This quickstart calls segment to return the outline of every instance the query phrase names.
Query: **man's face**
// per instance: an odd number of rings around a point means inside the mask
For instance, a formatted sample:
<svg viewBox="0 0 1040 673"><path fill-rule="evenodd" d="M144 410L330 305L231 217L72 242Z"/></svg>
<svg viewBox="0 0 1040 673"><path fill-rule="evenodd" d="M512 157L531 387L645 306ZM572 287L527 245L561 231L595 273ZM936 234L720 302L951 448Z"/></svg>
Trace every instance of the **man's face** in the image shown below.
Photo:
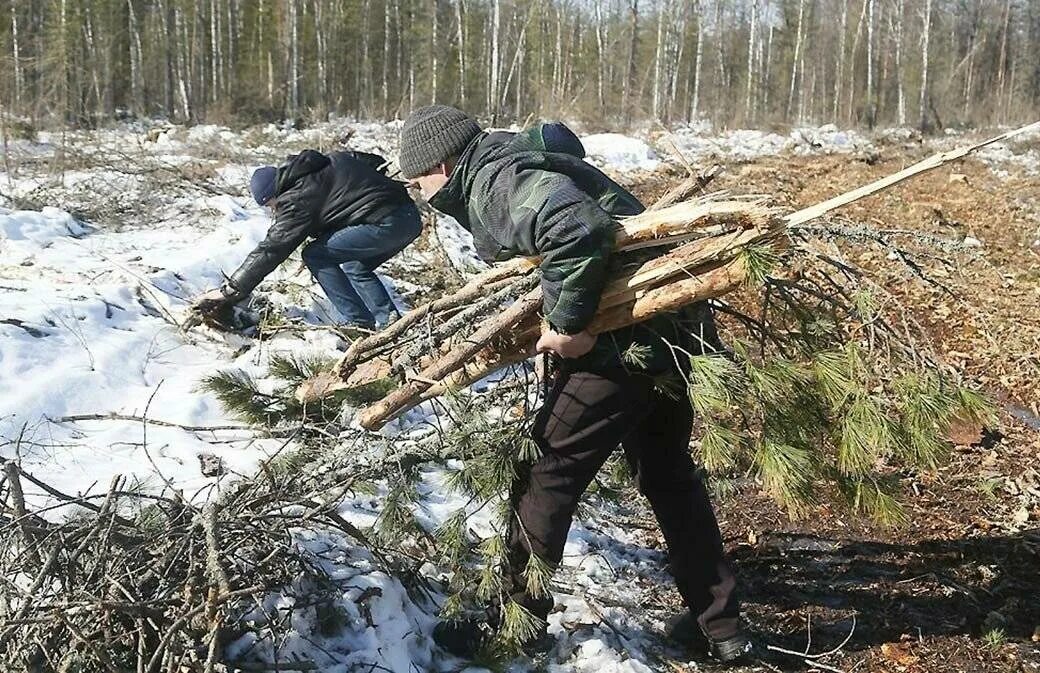
<svg viewBox="0 0 1040 673"><path fill-rule="evenodd" d="M428 201L449 181L449 171L445 164L440 164L427 174L416 177L412 183L418 186L424 199Z"/></svg>

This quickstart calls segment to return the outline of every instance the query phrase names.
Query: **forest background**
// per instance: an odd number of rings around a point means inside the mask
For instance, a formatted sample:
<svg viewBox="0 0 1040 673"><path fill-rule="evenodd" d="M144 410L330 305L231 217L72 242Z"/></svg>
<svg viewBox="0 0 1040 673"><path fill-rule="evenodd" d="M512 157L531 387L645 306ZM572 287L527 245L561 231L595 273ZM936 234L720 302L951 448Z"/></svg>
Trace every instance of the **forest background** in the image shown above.
<svg viewBox="0 0 1040 673"><path fill-rule="evenodd" d="M497 125L550 116L584 122L592 129L623 128L649 121L671 124L709 119L717 128L832 123L844 126L909 125L925 130L1031 122L1040 101L1040 61L1033 50L1040 41L1040 3L1036 0L329 0L6 0L0 10L0 96L9 128L26 133L44 126L95 126L111 119L160 116L179 122L246 124L285 119L318 121L330 113L372 120L400 118L416 107L434 102L454 104Z"/></svg>

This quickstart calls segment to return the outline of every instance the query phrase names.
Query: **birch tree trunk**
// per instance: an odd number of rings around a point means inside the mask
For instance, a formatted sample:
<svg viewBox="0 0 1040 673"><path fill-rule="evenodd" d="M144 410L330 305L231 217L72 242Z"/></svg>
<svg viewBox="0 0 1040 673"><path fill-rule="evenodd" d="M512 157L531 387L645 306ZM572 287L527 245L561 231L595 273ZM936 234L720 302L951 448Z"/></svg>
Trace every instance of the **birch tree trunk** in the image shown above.
<svg viewBox="0 0 1040 673"><path fill-rule="evenodd" d="M372 114L373 107L371 77L369 76L373 69L371 65L370 54L370 27L369 20L371 9L371 0L364 0L362 7L362 23L360 27L361 35L361 66L357 72L357 88L361 101L360 108L367 114Z"/></svg>
<svg viewBox="0 0 1040 673"><path fill-rule="evenodd" d="M900 126L906 126L906 113L903 60L903 41L905 13L905 0L898 0L897 9L897 14L895 18L895 63L897 87L897 110L898 122Z"/></svg>
<svg viewBox="0 0 1040 673"><path fill-rule="evenodd" d="M638 4L638 0L630 0L630 14L631 18L630 37L622 99L622 112L627 123L631 118L631 111L629 105L631 88L635 77L636 67L636 55L638 43L638 19L639 15Z"/></svg>
<svg viewBox="0 0 1040 673"><path fill-rule="evenodd" d="M976 6L973 19L970 27L967 58L967 69L963 94L963 114L967 116L972 98L975 66L976 44L978 29L978 7Z"/></svg>
<svg viewBox="0 0 1040 673"><path fill-rule="evenodd" d="M867 13L867 8L869 0L864 0L850 52L849 63L849 85L847 111L847 120L851 122L855 107L855 101L856 79L855 75L856 69L856 56Z"/></svg>
<svg viewBox="0 0 1040 673"><path fill-rule="evenodd" d="M498 114L497 106L499 95L500 51L501 0L493 0L490 40L491 52L489 70L489 81L487 97L487 108L494 122Z"/></svg>
<svg viewBox="0 0 1040 673"><path fill-rule="evenodd" d="M315 60L318 102L319 108L323 113L328 112L327 69L327 33L326 16L324 10L325 0L315 0L314 7L315 45L316 49Z"/></svg>
<svg viewBox="0 0 1040 673"><path fill-rule="evenodd" d="M792 62L789 92L786 112L786 116L790 119L794 105L794 100L799 71L799 65L801 58L804 14L805 6L805 0L799 0L794 54Z"/></svg>
<svg viewBox="0 0 1040 673"><path fill-rule="evenodd" d="M756 75L755 60L755 51L756 35L758 20L759 0L752 0L747 55L747 77L745 97L744 116L746 121L750 123L754 120L753 96L754 84Z"/></svg>
<svg viewBox="0 0 1040 673"><path fill-rule="evenodd" d="M602 0L598 0L595 4L595 20L596 24L595 29L597 49L597 61L596 65L597 81L597 99L601 110L605 106L604 93L604 72L607 66L606 61L607 61L604 48L604 22L602 10Z"/></svg>
<svg viewBox="0 0 1040 673"><path fill-rule="evenodd" d="M297 0L289 0L289 53L290 57L289 80L289 117L295 117L298 113L300 102L299 88L300 72L299 33L298 5Z"/></svg>
<svg viewBox="0 0 1040 673"><path fill-rule="evenodd" d="M652 119L659 121L660 119L661 82L664 41L664 24L666 9L666 5L662 4L658 9L657 36L655 52L652 97Z"/></svg>
<svg viewBox="0 0 1040 673"><path fill-rule="evenodd" d="M130 70L131 107L135 113L141 113L143 109L141 93L141 64L142 54L141 43L136 14L132 0L127 0L128 27L130 43L128 51ZM15 50L16 96L17 102L18 81L17 46L16 17L13 17L12 29L14 34Z"/></svg>
<svg viewBox="0 0 1040 673"><path fill-rule="evenodd" d="M865 109L868 125L872 129L874 126L874 109L875 103L874 80L875 63L874 36L875 0L867 0L868 6L867 35L867 75Z"/></svg>
<svg viewBox="0 0 1040 673"><path fill-rule="evenodd" d="M725 93L728 89L727 67L726 63L724 37L725 32L723 22L723 0L716 0L714 13L715 17L715 36L716 66L715 70L716 78L713 89L713 115L717 118L723 113L725 100Z"/></svg>
<svg viewBox="0 0 1040 673"><path fill-rule="evenodd" d="M24 84L21 62L18 16L18 8L19 0L11 0L11 22L12 44L12 55L14 75L14 107L20 110L22 97L22 92Z"/></svg>
<svg viewBox="0 0 1040 673"><path fill-rule="evenodd" d="M187 64L183 49L177 47L177 77L178 89L180 96L183 116L185 121L191 121L191 106L189 100L189 93L186 73L187 69ZM176 32L180 37L180 45L188 45L187 35L181 10L175 7L174 11L175 27Z"/></svg>
<svg viewBox="0 0 1040 673"><path fill-rule="evenodd" d="M219 9L217 5L217 0L210 0L209 6L210 60L210 72L209 103L216 103L220 92L218 83L219 75L218 55L219 51L218 42L218 31L217 18L219 14Z"/></svg>
<svg viewBox="0 0 1040 673"><path fill-rule="evenodd" d="M384 119L389 117L389 70L390 52L389 48L390 40L391 12L390 0L384 0L384 26L383 39L381 95L382 93L382 109Z"/></svg>
<svg viewBox="0 0 1040 673"><path fill-rule="evenodd" d="M678 99L679 78L680 70L683 61L686 42L685 35L686 35L689 18L689 7L681 5L682 7L682 16L676 37L675 58L670 62L672 63L670 73L668 107L666 113L666 117L668 121L672 120L674 115L675 105Z"/></svg>
<svg viewBox="0 0 1040 673"><path fill-rule="evenodd" d="M1000 49L997 67L997 73L998 83L997 92L998 107L1000 114L997 121L1004 121L1006 112L1005 101L1005 93L1007 62L1007 52L1008 32L1010 23L1011 5L1010 0L1007 0L1005 4L1004 18Z"/></svg>
<svg viewBox="0 0 1040 673"><path fill-rule="evenodd" d="M764 81L763 86L764 92L762 105L764 109L769 109L771 99L770 95L772 90L772 50L774 31L774 26L770 23L764 62L764 74L763 72Z"/></svg>
<svg viewBox="0 0 1040 673"><path fill-rule="evenodd" d="M466 61L465 54L466 46L464 16L463 0L456 0L455 4L458 48L458 68L459 99L462 107L466 108Z"/></svg>
<svg viewBox="0 0 1040 673"><path fill-rule="evenodd" d="M842 5L840 22L838 56L837 64L835 73L834 94L832 110L832 121L837 122L838 120L843 88L846 44L848 0L841 0Z"/></svg>
<svg viewBox="0 0 1040 673"><path fill-rule="evenodd" d="M438 35L438 0L431 0L431 47L430 51L431 73L431 95L430 99L431 105L437 103L438 85L438 56L439 52Z"/></svg>
<svg viewBox="0 0 1040 673"><path fill-rule="evenodd" d="M928 95L929 57L929 45L931 26L932 0L925 0L925 9L922 44L922 71L919 102L919 127L922 132L927 131L927 111L926 106Z"/></svg>
<svg viewBox="0 0 1040 673"><path fill-rule="evenodd" d="M702 0L695 0L694 5L694 10L696 18L696 30L695 34L696 44L694 60L693 77L693 85L692 98L690 112L690 120L696 122L700 114L700 105L701 77L703 57L703 9Z"/></svg>

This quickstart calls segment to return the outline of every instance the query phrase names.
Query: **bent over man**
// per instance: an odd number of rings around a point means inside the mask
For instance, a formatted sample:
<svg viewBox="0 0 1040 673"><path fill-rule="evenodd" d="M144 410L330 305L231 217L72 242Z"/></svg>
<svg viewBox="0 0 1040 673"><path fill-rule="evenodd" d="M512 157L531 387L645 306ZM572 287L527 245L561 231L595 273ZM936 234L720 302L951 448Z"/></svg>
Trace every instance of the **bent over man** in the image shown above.
<svg viewBox="0 0 1040 673"><path fill-rule="evenodd" d="M314 238L301 252L304 261L347 327L369 330L384 327L399 316L387 291L374 270L399 252L421 234L421 218L405 187L376 169L386 162L378 155L356 152L337 152L327 155L314 150L305 150L279 167L265 166L254 171L249 188L258 205L271 207L275 219L265 238L219 289L210 291L196 300L195 309L207 313L243 299L308 237Z"/></svg>
<svg viewBox="0 0 1040 673"><path fill-rule="evenodd" d="M476 121L455 107L431 106L417 110L402 127L399 164L405 177L413 180L433 207L456 218L473 236L478 253L489 262L516 255L541 256L544 319L550 327L538 341L538 350L556 355L558 371L533 427L542 454L525 478L514 484L513 501L518 516L509 535L510 597L544 621L552 607L552 600L528 595L522 573L532 552L551 566L558 566L578 501L604 462L620 444L642 493L648 498L667 543L671 570L690 615L677 621L676 637L702 646L725 663L742 657L751 647L741 627L733 572L725 558L720 531L704 484L689 452L693 413L686 396L670 397L655 386L655 376L683 373L681 349L697 354L719 343L708 307L704 306L597 336L585 331L596 312L614 242L615 217L642 212L640 201L584 160L580 141L560 124L543 125L519 134L483 131ZM433 635L442 646L461 656L471 655L489 636L479 620L440 623ZM638 348L641 358L622 358L628 348Z"/></svg>

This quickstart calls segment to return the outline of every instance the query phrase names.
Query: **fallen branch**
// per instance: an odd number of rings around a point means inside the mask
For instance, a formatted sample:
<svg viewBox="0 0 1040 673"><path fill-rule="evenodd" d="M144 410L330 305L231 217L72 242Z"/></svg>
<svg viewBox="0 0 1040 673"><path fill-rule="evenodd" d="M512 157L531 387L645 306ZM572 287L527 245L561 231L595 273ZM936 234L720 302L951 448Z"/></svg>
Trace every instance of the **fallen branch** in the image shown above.
<svg viewBox="0 0 1040 673"><path fill-rule="evenodd" d="M205 432L214 431L241 430L248 431L252 429L248 426L240 425L223 425L197 426L181 424L163 420L134 415L110 412L106 414L91 414L69 415L47 420L53 423L65 423L91 421L109 421L114 420L138 422L146 422L151 425L179 428L191 432Z"/></svg>

